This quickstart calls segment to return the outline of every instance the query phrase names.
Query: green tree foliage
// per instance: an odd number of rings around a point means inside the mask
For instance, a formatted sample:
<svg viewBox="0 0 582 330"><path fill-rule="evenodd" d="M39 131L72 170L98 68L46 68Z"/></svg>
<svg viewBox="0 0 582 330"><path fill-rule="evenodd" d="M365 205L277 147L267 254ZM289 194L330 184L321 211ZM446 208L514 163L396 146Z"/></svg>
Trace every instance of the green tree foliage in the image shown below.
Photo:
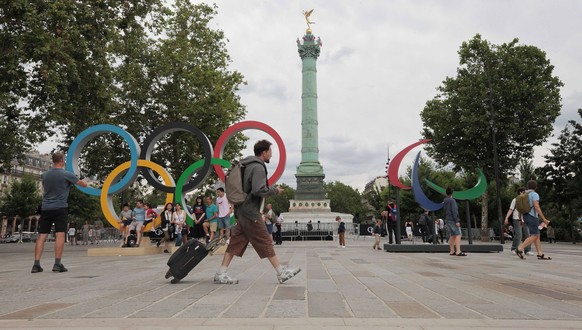
<svg viewBox="0 0 582 330"><path fill-rule="evenodd" d="M363 198L367 203L371 213L373 214L375 218L380 218L380 213L385 209L387 202L387 191L388 191L387 187L381 189L375 186L374 186L372 190L368 193L362 195Z"/></svg>
<svg viewBox="0 0 582 330"><path fill-rule="evenodd" d="M329 200L330 198L331 211L333 212L346 213L354 215L362 215L366 213L366 211L362 202L362 196L356 189L337 181L333 182L324 184L324 189Z"/></svg>
<svg viewBox="0 0 582 330"><path fill-rule="evenodd" d="M81 2L70 0L53 2L17 0L3 3L0 12L2 27L0 31L3 63L0 67L2 84L1 99L9 101L1 106L6 106L10 113L17 116L16 123L20 123L26 134L21 135L32 143L41 141L60 132L64 133L63 142L69 142L71 137L90 124L103 121L110 116L116 104L113 92L113 69L109 62L116 56L111 50L111 46L120 33L117 27L121 20L127 19L141 9L152 4L131 6L111 3L107 1Z"/></svg>
<svg viewBox="0 0 582 330"><path fill-rule="evenodd" d="M518 38L501 45L493 45L477 35L472 39L462 44L459 51L460 63L456 77L447 77L438 90L439 94L427 103L421 114L423 122L423 137L433 139L427 146L428 154L442 164L452 163L455 169L464 169L472 172L475 168L482 168L487 176L492 178L493 168L490 121L494 119L499 155L499 166L501 177L513 171L520 160L533 157L533 147L541 145L551 133L553 123L560 112L561 100L559 88L563 85L559 78L552 75L554 68L543 51L533 46L518 44ZM493 109L489 108L491 99Z"/></svg>
<svg viewBox="0 0 582 330"><path fill-rule="evenodd" d="M549 155L544 156L547 164L537 170L541 179L538 184L542 191L545 200L549 202L545 207L554 205L555 211L555 217L550 218L557 226L568 230L568 237L575 239L574 229L577 219L582 213L582 159L579 154L582 149L582 123L571 120L562 131L558 139L558 143L552 143L552 147ZM582 108L577 111L582 119Z"/></svg>
<svg viewBox="0 0 582 330"><path fill-rule="evenodd" d="M521 186L525 187L527 183L527 181L532 180L536 180L535 169L534 165L532 160L524 160L526 159L519 161L518 171L520 178L520 182Z"/></svg>
<svg viewBox="0 0 582 330"><path fill-rule="evenodd" d="M74 137L89 126L105 123L121 126L142 142L155 127L174 121L186 122L202 129L213 143L225 128L243 118L246 112L236 93L243 80L241 73L227 70L230 61L223 32L207 26L216 14L216 7L185 0L177 0L168 5L160 0L133 2L64 0L55 2L15 0L3 3L0 8L0 54L0 105L2 109L1 132L16 132L6 139L0 139L0 150L3 162L13 159L33 144L55 136L65 150ZM102 181L111 170L129 159L127 144L117 135L106 134L94 139L82 150L83 175L95 175ZM156 145L151 159L167 168L176 180L186 167L197 160L212 155L203 155L200 143L188 133L176 132L167 135ZM243 149L244 137L239 134L230 140L225 150L225 159L232 159Z"/></svg>
<svg viewBox="0 0 582 330"><path fill-rule="evenodd" d="M266 200L266 204L271 204L274 211L283 213L284 212L288 212L290 207L289 200L294 199L295 193L295 189L285 184L281 184L280 187L284 191L280 194L269 196Z"/></svg>
<svg viewBox="0 0 582 330"><path fill-rule="evenodd" d="M91 223L98 217L103 218L103 214L101 210L99 197L95 196L90 196L82 192L76 188L72 187L69 194L68 203L69 217L75 221L79 224L83 224L85 220ZM104 225L108 226L108 222L104 220Z"/></svg>
<svg viewBox="0 0 582 330"><path fill-rule="evenodd" d="M8 189L0 198L2 213L9 217L19 216L23 218L36 214L37 209L42 199L39 192L38 179L30 175L24 175L18 180L13 181Z"/></svg>
<svg viewBox="0 0 582 330"><path fill-rule="evenodd" d="M447 77L441 86L437 87L438 95L428 102L421 113L423 124L423 137L433 139L426 147L430 156L441 164L452 164L454 170L473 171L477 168L481 168L488 178L494 178L492 132L495 129L500 177L505 177L514 170L521 159L532 158L534 147L542 144L551 133L553 123L560 112L561 105L560 88L563 84L553 73L553 67L543 51L533 46L518 44L518 39L499 45L494 45L483 39L477 34L473 39L462 43L459 51L460 61L456 77ZM487 229L487 209L483 208L482 226Z"/></svg>

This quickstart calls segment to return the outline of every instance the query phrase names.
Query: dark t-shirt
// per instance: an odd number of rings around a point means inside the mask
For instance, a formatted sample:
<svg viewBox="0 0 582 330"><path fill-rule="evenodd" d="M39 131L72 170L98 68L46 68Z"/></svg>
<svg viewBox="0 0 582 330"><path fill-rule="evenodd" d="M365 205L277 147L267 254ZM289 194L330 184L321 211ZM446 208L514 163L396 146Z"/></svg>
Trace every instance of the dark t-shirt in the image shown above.
<svg viewBox="0 0 582 330"><path fill-rule="evenodd" d="M62 168L51 168L41 175L43 188L43 193L42 210L48 210L59 209L68 207L67 201L70 189L79 179L72 173Z"/></svg>
<svg viewBox="0 0 582 330"><path fill-rule="evenodd" d="M458 207L456 202L453 198L449 197L446 197L443 201L443 208L445 212L445 218L447 222L460 222L458 214Z"/></svg>
<svg viewBox="0 0 582 330"><path fill-rule="evenodd" d="M376 224L373 229L373 233L376 234L381 234L381 228L380 226Z"/></svg>
<svg viewBox="0 0 582 330"><path fill-rule="evenodd" d="M195 215L195 218L198 219L200 218L200 215L202 215L201 221L204 221L206 218L206 213L205 215L206 209L205 205L199 205L197 204L193 206L193 215Z"/></svg>
<svg viewBox="0 0 582 330"><path fill-rule="evenodd" d="M339 224L338 231L338 233L342 233L345 232L345 224L342 220Z"/></svg>

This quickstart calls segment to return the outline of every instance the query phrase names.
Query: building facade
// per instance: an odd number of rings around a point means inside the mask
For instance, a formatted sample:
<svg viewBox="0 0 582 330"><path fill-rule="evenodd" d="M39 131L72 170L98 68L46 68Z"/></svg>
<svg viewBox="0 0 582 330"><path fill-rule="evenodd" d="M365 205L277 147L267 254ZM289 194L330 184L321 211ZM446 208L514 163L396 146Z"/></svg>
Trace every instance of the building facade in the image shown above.
<svg viewBox="0 0 582 330"><path fill-rule="evenodd" d="M14 161L11 164L10 171L0 172L0 194L7 190L12 182L21 178L26 174L30 175L38 179L39 190L40 188L40 178L41 174L50 168L52 164L51 155L49 154L41 154L37 151L32 151L25 154L24 159L21 163Z"/></svg>

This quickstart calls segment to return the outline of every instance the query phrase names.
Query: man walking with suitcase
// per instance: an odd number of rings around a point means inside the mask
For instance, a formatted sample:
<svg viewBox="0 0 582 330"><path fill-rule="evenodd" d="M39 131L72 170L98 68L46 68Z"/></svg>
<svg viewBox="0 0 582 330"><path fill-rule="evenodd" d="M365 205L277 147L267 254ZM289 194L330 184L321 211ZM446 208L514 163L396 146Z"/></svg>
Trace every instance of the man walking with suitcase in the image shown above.
<svg viewBox="0 0 582 330"><path fill-rule="evenodd" d="M254 145L254 156L248 156L240 162L245 168L243 178L243 188L248 194L244 202L235 208L235 214L237 221L221 265L214 278L214 284L237 284L238 280L230 277L227 272L228 267L234 256L242 257L250 242L260 258L268 258L277 273L277 278L280 283L284 283L300 272L300 268L294 269L285 267L281 265L273 247L271 235L267 232L265 223L260 213L265 197L281 193L282 189L278 187L269 187L267 181L267 172L265 163L269 163L272 156L271 141L261 140Z"/></svg>

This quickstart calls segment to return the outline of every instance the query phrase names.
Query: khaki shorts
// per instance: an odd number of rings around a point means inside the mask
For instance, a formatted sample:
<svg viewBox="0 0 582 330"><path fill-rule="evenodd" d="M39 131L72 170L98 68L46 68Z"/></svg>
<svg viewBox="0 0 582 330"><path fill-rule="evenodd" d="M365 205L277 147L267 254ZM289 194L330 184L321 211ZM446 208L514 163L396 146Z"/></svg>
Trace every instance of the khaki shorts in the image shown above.
<svg viewBox="0 0 582 330"><path fill-rule="evenodd" d="M211 222L210 221L209 226L211 232L216 232L218 227L218 223L216 222Z"/></svg>
<svg viewBox="0 0 582 330"><path fill-rule="evenodd" d="M236 222L231 235L229 244L226 251L227 252L239 257L242 257L249 243L250 242L260 258L266 258L276 256L273 246L272 236L268 232L264 221L255 221L240 217L239 217Z"/></svg>
<svg viewBox="0 0 582 330"><path fill-rule="evenodd" d="M134 220L129 226L129 230L135 230L137 232L141 232L144 225L144 222Z"/></svg>

